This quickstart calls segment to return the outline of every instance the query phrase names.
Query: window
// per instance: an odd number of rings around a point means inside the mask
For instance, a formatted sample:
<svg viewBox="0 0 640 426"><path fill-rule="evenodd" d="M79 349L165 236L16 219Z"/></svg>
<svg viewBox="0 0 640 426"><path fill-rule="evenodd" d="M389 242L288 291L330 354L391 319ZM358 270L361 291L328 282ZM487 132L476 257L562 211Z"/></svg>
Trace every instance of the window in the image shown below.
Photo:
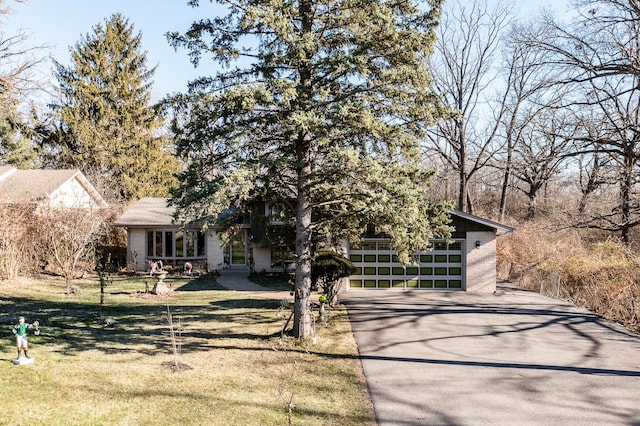
<svg viewBox="0 0 640 426"><path fill-rule="evenodd" d="M361 250L376 250L376 242L365 242L367 241L363 242L361 246Z"/></svg>
<svg viewBox="0 0 640 426"><path fill-rule="evenodd" d="M423 263L430 263L434 260L433 259L432 255L420 255L420 262Z"/></svg>
<svg viewBox="0 0 640 426"><path fill-rule="evenodd" d="M179 230L159 230L157 231L147 231L147 257L152 258L187 258L206 257L205 242L205 236L201 231L189 230L185 231Z"/></svg>
<svg viewBox="0 0 640 426"><path fill-rule="evenodd" d="M447 249L447 243L443 241L436 241L438 242L434 242L433 246L435 251L442 251Z"/></svg>
<svg viewBox="0 0 640 426"><path fill-rule="evenodd" d="M350 286L353 287L362 287L362 280L350 280Z"/></svg>
<svg viewBox="0 0 640 426"><path fill-rule="evenodd" d="M404 268L400 267L393 267L392 270L392 274L395 275L404 275L405 271Z"/></svg>
<svg viewBox="0 0 640 426"><path fill-rule="evenodd" d="M450 280L449 283L449 287L452 288L462 288L462 282L459 280Z"/></svg>
<svg viewBox="0 0 640 426"><path fill-rule="evenodd" d="M271 264L272 268L275 267L285 268L289 264L293 263L293 251L287 247L283 245L279 246L272 246L271 251Z"/></svg>
<svg viewBox="0 0 640 426"><path fill-rule="evenodd" d="M441 267L436 267L435 270L435 275L447 275L447 268Z"/></svg>
<svg viewBox="0 0 640 426"><path fill-rule="evenodd" d="M195 232L193 231L185 231L184 237L185 243L186 253L186 257L194 257L195 255Z"/></svg>
<svg viewBox="0 0 640 426"><path fill-rule="evenodd" d="M390 243L384 242L379 242L378 245L378 250L380 251L387 250L391 250L391 247Z"/></svg>
<svg viewBox="0 0 640 426"><path fill-rule="evenodd" d="M462 250L462 246L461 241L452 241L449 245L449 250L455 251L459 251Z"/></svg>
<svg viewBox="0 0 640 426"><path fill-rule="evenodd" d="M276 203L272 204L267 203L265 206L265 216L269 219L269 223L273 225L283 225L285 217L285 205Z"/></svg>

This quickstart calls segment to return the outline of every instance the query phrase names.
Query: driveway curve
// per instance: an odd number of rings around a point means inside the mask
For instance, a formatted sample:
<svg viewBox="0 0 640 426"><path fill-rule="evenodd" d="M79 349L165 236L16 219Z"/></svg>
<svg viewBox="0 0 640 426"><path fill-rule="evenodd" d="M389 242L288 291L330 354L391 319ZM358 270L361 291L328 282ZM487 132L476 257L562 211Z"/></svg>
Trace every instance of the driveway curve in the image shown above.
<svg viewBox="0 0 640 426"><path fill-rule="evenodd" d="M552 299L506 285L499 285L498 292L488 295L454 292L383 290L361 290L342 293L341 300L347 307L379 425L640 425L640 336L629 332L621 326L560 300Z"/></svg>

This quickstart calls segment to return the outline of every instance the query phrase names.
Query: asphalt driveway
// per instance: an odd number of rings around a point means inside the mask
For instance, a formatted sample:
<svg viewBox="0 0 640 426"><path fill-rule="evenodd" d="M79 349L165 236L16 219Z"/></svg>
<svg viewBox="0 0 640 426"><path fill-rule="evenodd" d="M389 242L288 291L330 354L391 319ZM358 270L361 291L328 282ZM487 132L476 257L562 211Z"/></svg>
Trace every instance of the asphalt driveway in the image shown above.
<svg viewBox="0 0 640 426"><path fill-rule="evenodd" d="M483 295L454 292L383 290L352 290L340 296L347 307L379 424L390 425L640 425L640 337L615 324L565 302L508 287L501 287L495 295Z"/></svg>

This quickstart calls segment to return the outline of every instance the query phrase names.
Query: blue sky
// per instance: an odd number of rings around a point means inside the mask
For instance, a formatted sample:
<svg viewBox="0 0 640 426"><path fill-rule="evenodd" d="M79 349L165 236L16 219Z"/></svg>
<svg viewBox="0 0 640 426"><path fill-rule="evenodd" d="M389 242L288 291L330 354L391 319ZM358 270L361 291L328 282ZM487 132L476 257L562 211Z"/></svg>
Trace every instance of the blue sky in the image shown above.
<svg viewBox="0 0 640 426"><path fill-rule="evenodd" d="M157 66L154 81L153 97L157 100L170 93L186 91L187 83L198 76L215 74L214 63L203 58L200 67L196 69L191 65L186 51L181 49L177 52L169 46L164 35L167 31L178 31L183 32L196 20L216 15L220 7L208 0L201 0L199 8L188 7L186 0L25 0L19 3L12 0L2 2L11 9L11 14L4 18L0 28L8 35L14 34L18 29L22 29L28 36L30 45L45 45L49 47L41 52L43 56L50 55L63 64L69 64L69 48L75 45L84 34L91 33L93 27L118 11L133 24L135 32L142 32L143 50L147 51L148 67ZM539 7L546 6L555 8L560 12L564 12L566 0L520 0L522 14L528 16ZM50 78L50 62L41 70L45 78Z"/></svg>
<svg viewBox="0 0 640 426"><path fill-rule="evenodd" d="M11 9L10 15L4 17L2 28L6 35L15 34L14 30L21 29L28 35L30 45L45 45L49 46L40 53L44 56L50 55L63 64L69 64L69 48L73 46L98 23L102 23L113 14L119 12L133 24L135 33L142 32L142 48L147 54L147 64L149 68L157 65L154 81L153 97L157 99L169 93L186 91L187 82L201 75L214 74L205 67L211 67L213 63L204 59L196 70L190 62L186 51L182 49L176 52L167 42L164 34L169 31L178 31L183 32L196 20L214 15L218 6L206 0L202 0L199 8L193 8L187 5L187 0L26 0L21 3L10 0L2 2ZM50 75L50 63L45 65L44 73Z"/></svg>

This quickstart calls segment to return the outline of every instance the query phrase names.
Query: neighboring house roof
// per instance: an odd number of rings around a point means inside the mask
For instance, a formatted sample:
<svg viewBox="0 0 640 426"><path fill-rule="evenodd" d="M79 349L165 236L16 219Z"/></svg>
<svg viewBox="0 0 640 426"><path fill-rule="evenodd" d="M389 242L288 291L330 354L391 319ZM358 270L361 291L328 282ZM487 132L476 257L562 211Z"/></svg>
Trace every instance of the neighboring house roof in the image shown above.
<svg viewBox="0 0 640 426"><path fill-rule="evenodd" d="M63 206L70 207L75 206L90 207L86 204L93 204L102 208L109 207L105 201L79 170L18 170L12 167L0 166L0 202L6 204L13 204L26 203L31 204L49 201L55 202L57 206Z"/></svg>
<svg viewBox="0 0 640 426"><path fill-rule="evenodd" d="M118 218L114 223L115 226L131 227L142 226L175 226L173 215L175 211L175 207L169 206L167 198L143 198L138 201Z"/></svg>

